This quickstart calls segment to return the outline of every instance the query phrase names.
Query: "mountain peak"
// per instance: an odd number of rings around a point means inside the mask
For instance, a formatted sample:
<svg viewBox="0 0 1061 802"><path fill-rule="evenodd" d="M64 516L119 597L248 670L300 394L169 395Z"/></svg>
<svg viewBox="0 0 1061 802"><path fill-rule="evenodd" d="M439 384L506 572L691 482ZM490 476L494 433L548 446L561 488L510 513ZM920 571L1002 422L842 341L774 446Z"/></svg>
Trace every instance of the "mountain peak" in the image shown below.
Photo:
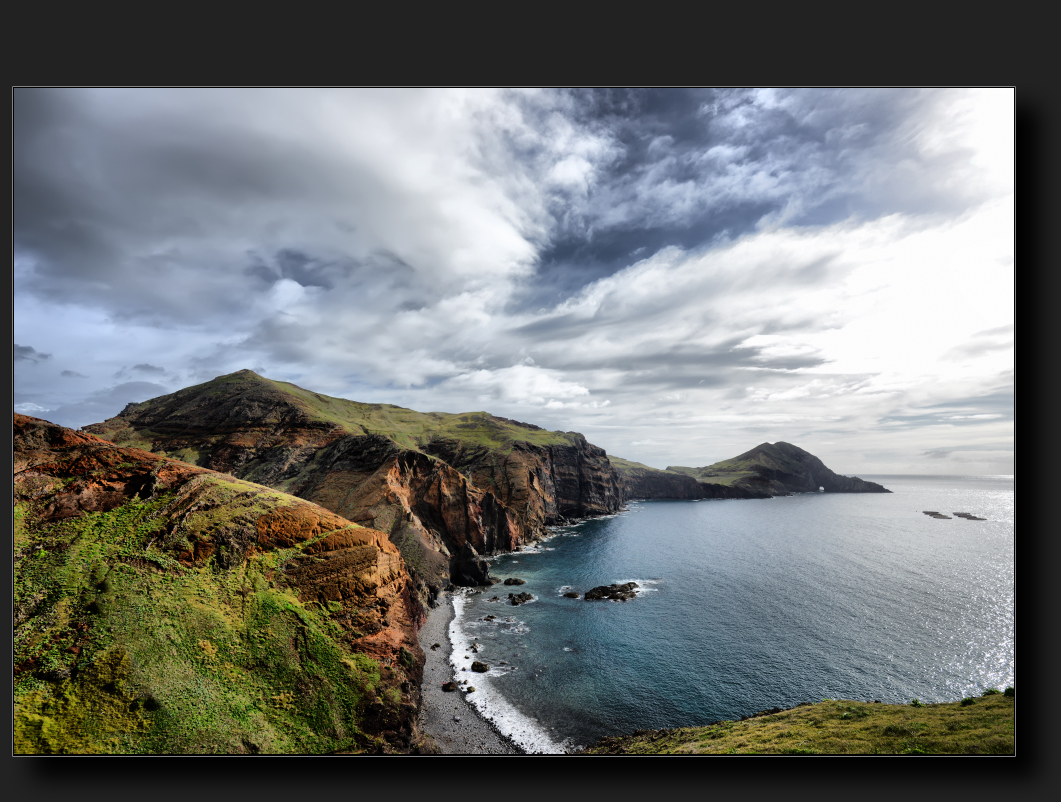
<svg viewBox="0 0 1061 802"><path fill-rule="evenodd" d="M822 488L829 492L889 492L880 485L853 477L840 476L829 469L818 457L799 447L784 441L772 443L765 442L733 458L698 468L671 467L667 469L689 475L701 483L731 486L765 481L775 483L777 489L798 492L812 492Z"/></svg>

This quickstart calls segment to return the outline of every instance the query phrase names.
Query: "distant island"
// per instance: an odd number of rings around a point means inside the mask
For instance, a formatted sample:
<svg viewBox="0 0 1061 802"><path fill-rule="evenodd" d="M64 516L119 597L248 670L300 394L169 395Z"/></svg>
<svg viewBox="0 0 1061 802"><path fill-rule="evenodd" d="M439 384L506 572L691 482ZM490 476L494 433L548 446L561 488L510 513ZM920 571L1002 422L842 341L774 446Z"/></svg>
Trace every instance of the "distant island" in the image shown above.
<svg viewBox="0 0 1061 802"><path fill-rule="evenodd" d="M739 456L704 467L656 469L609 455L576 432L557 432L485 413L428 413L331 397L244 370L125 408L119 415L76 432L23 414L14 417L16 753L185 752L423 752L433 748L417 729L425 657L416 634L445 587L492 584L486 556L515 550L548 536L548 527L575 519L615 514L629 498L763 498L800 492L890 492L877 484L834 474L816 457L788 443L763 444Z"/></svg>
<svg viewBox="0 0 1061 802"><path fill-rule="evenodd" d="M623 476L626 498L658 498L689 499L710 498L767 498L799 492L860 493L884 493L891 492L879 484L858 478L838 475L825 466L819 458L794 445L780 441L774 444L764 443L736 457L699 468L672 466L662 470L614 457L609 458Z"/></svg>

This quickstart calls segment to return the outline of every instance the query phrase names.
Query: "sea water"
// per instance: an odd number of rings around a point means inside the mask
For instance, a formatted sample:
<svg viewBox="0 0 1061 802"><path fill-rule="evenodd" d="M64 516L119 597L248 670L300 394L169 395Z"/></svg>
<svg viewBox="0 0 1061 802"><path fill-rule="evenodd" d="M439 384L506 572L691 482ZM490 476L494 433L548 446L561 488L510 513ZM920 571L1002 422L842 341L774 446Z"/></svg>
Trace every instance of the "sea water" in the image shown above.
<svg viewBox="0 0 1061 802"><path fill-rule="evenodd" d="M950 701L1014 682L1014 477L876 476L892 494L805 494L762 500L634 501L617 515L556 528L545 542L495 559L491 571L497 578L518 577L527 584L458 593L450 631L456 675L477 689L466 698L528 752L559 752L639 729L702 725L771 708L830 698L897 703ZM562 594L629 580L640 585L637 597L624 603L565 598ZM922 511L970 512L986 521L930 519ZM534 601L512 607L507 593L531 592ZM485 675L470 670L474 659L491 666Z"/></svg>

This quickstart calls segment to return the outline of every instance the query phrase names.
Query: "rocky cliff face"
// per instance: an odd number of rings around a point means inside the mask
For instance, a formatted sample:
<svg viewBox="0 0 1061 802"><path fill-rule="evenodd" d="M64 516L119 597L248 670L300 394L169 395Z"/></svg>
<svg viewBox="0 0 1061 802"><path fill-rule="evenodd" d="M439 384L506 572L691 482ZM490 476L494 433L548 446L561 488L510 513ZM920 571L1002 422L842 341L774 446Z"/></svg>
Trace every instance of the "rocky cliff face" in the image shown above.
<svg viewBox="0 0 1061 802"><path fill-rule="evenodd" d="M537 427L479 413L464 415L423 414L385 405L363 405L322 396L243 371L167 396L127 407L119 416L86 429L116 443L135 445L288 492L316 503L349 519L386 532L402 553L421 600L429 605L445 584L488 584L489 573L480 569L479 556L511 550L545 535L547 526L569 519L617 512L624 498L620 479L604 452L575 433L546 432Z"/></svg>
<svg viewBox="0 0 1061 802"><path fill-rule="evenodd" d="M666 499L693 500L705 497L703 488L694 478L685 475L655 470L642 470L623 473L625 497L632 499Z"/></svg>
<svg viewBox="0 0 1061 802"><path fill-rule="evenodd" d="M573 435L571 444L542 446L516 442L509 453L479 448L466 449L459 441L446 438L432 438L423 448L471 478L478 486L487 488L507 507L516 511L533 538L543 535L546 527L569 519L610 514L618 510L624 498L619 474L611 465L604 450L590 444L580 435Z"/></svg>
<svg viewBox="0 0 1061 802"><path fill-rule="evenodd" d="M400 553L386 533L355 524L315 504L225 475L21 415L14 415L16 752L252 752L415 751L423 746L416 730L424 657L414 633L423 613Z"/></svg>

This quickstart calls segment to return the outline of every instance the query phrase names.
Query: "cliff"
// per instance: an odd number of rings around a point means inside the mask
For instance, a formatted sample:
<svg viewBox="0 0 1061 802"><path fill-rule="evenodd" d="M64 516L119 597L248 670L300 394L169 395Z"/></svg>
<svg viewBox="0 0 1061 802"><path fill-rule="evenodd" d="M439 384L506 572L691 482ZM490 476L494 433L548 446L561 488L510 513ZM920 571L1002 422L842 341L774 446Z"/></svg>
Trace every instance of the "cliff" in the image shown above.
<svg viewBox="0 0 1061 802"><path fill-rule="evenodd" d="M817 492L821 487L826 492L891 492L879 484L852 477L838 475L825 466L820 459L800 448L785 442L764 443L734 458L699 468L672 466L662 471L637 463L612 457L611 461L621 473L627 498L766 498L798 492Z"/></svg>
<svg viewBox="0 0 1061 802"><path fill-rule="evenodd" d="M415 634L422 612L398 549L383 532L361 526L307 501L200 467L17 414L14 418L14 732L16 753L248 753L410 752L426 748L416 730L424 657Z"/></svg>
<svg viewBox="0 0 1061 802"><path fill-rule="evenodd" d="M387 404L366 404L325 396L245 370L126 408L116 417L85 429L118 444L133 445L287 492L316 503L355 522L384 531L400 549L422 602L430 604L446 584L483 584L491 581L481 556L511 550L545 536L547 527L568 518L609 514L618 510L624 497L620 478L604 452L574 432L556 432L484 413L422 413Z"/></svg>
<svg viewBox="0 0 1061 802"><path fill-rule="evenodd" d="M704 498L704 491L695 478L679 472L658 470L643 464L612 456L610 460L622 477L625 497L631 499L667 499L692 500Z"/></svg>

